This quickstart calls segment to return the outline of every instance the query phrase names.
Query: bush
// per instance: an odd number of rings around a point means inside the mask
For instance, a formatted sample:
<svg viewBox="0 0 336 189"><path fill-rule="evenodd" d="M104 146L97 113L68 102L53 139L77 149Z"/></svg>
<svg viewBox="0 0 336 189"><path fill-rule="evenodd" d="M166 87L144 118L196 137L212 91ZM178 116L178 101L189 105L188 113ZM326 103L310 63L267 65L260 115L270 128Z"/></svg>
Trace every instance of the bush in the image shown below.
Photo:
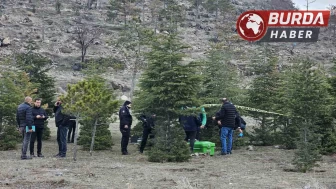
<svg viewBox="0 0 336 189"><path fill-rule="evenodd" d="M184 133L182 128L178 126L173 126L168 129L170 130L169 134L168 143L165 137L166 135L162 133L166 133L162 126L158 132L162 134L156 137L154 141L155 141L155 145L151 147L151 149L148 154L148 160L152 162L184 162L189 160L191 156L190 155L190 148L188 144L184 141Z"/></svg>
<svg viewBox="0 0 336 189"><path fill-rule="evenodd" d="M112 145L113 145L111 132L110 132L109 128L109 124L106 124L108 123L97 126L96 134L94 142L94 150L106 150L111 149ZM92 133L94 122L91 120L85 120L81 123L82 125L80 132L80 135L78 139L78 144L83 146L83 150L90 150L90 147L92 139Z"/></svg>
<svg viewBox="0 0 336 189"><path fill-rule="evenodd" d="M46 125L48 124L45 124L42 137L42 140L46 140L50 139L51 135L51 133L50 128Z"/></svg>
<svg viewBox="0 0 336 189"><path fill-rule="evenodd" d="M0 130L0 150L13 150L17 148L17 144L22 140L22 138L18 131L17 132L16 127L12 126L3 126Z"/></svg>
<svg viewBox="0 0 336 189"><path fill-rule="evenodd" d="M297 145L298 149L295 153L295 157L293 161L293 163L296 167L298 171L306 173L308 171L312 170L313 168L318 166L317 161L321 160L321 155L320 155L318 142L317 137L318 139L317 134L309 130L309 128L304 128L301 135L300 140Z"/></svg>
<svg viewBox="0 0 336 189"><path fill-rule="evenodd" d="M243 134L245 135L242 137L237 136L239 135L239 132L234 132L233 141L233 149L240 149L242 147L246 146L250 143L249 132L248 134L245 130Z"/></svg>

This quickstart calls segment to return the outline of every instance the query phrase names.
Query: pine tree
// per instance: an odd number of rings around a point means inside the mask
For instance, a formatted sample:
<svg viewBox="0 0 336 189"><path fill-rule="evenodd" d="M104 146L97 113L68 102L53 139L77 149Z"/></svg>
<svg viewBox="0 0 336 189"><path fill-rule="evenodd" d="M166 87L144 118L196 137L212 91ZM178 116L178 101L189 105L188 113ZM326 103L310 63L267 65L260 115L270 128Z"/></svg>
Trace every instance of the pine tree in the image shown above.
<svg viewBox="0 0 336 189"><path fill-rule="evenodd" d="M76 161L77 150L78 132L79 129L78 126L79 121L84 121L84 130L80 139L79 143L83 144L85 149L90 149L90 154L92 154L94 144L97 140L98 145L97 146L98 149L105 149L111 147L112 143L111 133L108 129L109 124L108 119L117 108L117 101L115 101L111 91L109 91L106 87L103 79L99 78L91 78L78 82L78 83L68 87L68 91L67 95L62 97L62 101L64 105L64 112L70 114L74 115L76 118L76 128L74 142L75 147L74 152L74 160ZM85 127L91 127L92 131L91 136L89 133L89 129ZM98 129L97 131L97 127L103 125Z"/></svg>
<svg viewBox="0 0 336 189"><path fill-rule="evenodd" d="M16 130L17 126L16 119L16 111L18 106L23 100L25 96L31 95L34 91L34 86L30 83L29 78L24 72L14 72L10 70L0 71L0 150L6 150L15 149L17 144L21 139L19 134Z"/></svg>
<svg viewBox="0 0 336 189"><path fill-rule="evenodd" d="M321 124L320 131L323 135L321 139L321 152L324 154L332 154L336 153L336 130L335 125L332 118L336 118L336 105L335 107L336 95L336 58L334 58L332 62L334 63L334 65L331 71L332 77L328 78L328 82L330 85L329 93L333 98L334 99L332 110L332 114L330 118L328 119L324 118L323 121L321 118L322 123Z"/></svg>
<svg viewBox="0 0 336 189"><path fill-rule="evenodd" d="M39 47L34 44L36 43L30 42L26 49L29 50L25 53L16 54L15 57L16 67L25 72L28 73L31 82L37 86L37 90L34 94L38 97L42 99L43 105L42 105L46 110L48 114L51 114L52 112L51 108L49 108L53 103L55 91L55 80L46 73L51 69L52 61L46 57L43 56L35 52ZM46 120L45 125L43 139L50 139L50 130L47 125L48 122Z"/></svg>
<svg viewBox="0 0 336 189"><path fill-rule="evenodd" d="M280 85L281 78L281 74L277 68L278 59L274 58L271 58L262 63L258 62L258 63L253 64L253 71L255 72L256 76L252 82L251 87L248 92L249 97L247 102L248 106L258 109L269 111L273 111L277 107L278 101L276 97L278 93ZM251 116L258 120L260 124L259 127L255 127L253 133L251 140L259 142L263 145L272 145L279 141L274 140L276 135L277 135L278 125L275 121L274 116L270 116L265 114L261 114L257 112L251 112Z"/></svg>
<svg viewBox="0 0 336 189"><path fill-rule="evenodd" d="M138 15L138 13L141 11L135 6L136 2L135 0L110 0L110 4L108 14L109 19L113 20L119 16L117 15L122 15L124 20L124 24L125 26L127 25L128 17L132 17Z"/></svg>
<svg viewBox="0 0 336 189"><path fill-rule="evenodd" d="M159 15L159 19L160 23L159 28L160 31L166 31L170 33L177 33L180 22L181 23L185 20L184 7L178 4L176 1L172 0L165 0L163 9L161 9Z"/></svg>
<svg viewBox="0 0 336 189"><path fill-rule="evenodd" d="M198 105L197 94L201 79L197 71L198 65L194 62L184 65L182 63L182 58L185 56L182 51L186 47L178 41L177 35L159 35L153 39L151 50L147 55L148 63L148 67L144 72L140 81L140 90L135 100L134 105L137 111L141 113L152 112L156 113L157 117L156 126L156 135L154 145L149 153L149 160L157 162L174 161L188 161L190 152L188 148L187 143L183 141L183 137L184 133L181 126L177 122L181 107L187 105Z"/></svg>
<svg viewBox="0 0 336 189"><path fill-rule="evenodd" d="M227 97L233 102L238 103L242 101L244 94L244 92L239 85L240 84L236 68L229 65L228 63L231 57L230 52L224 49L222 45L218 44L219 45L213 45L212 50L209 51L207 58L204 65L201 70L202 70L202 74L204 78L203 84L201 88L199 96L204 104L218 103L220 98Z"/></svg>
<svg viewBox="0 0 336 189"><path fill-rule="evenodd" d="M128 67L132 70L132 81L130 94L129 97L132 101L134 91L136 84L137 75L140 71L145 66L144 59L144 55L143 48L147 43L153 34L153 33L141 25L140 19L135 17L127 23L126 27L125 25L124 31L120 34L120 38L118 39L117 44L122 50L121 50L127 62Z"/></svg>
<svg viewBox="0 0 336 189"><path fill-rule="evenodd" d="M79 141L79 145L83 145L84 150L90 150L91 156L94 149L99 150L103 150L111 148L112 144L112 138L111 134L109 130L109 118L112 114L116 112L118 107L118 102L113 95L113 91L107 88L105 80L101 78L97 77L92 78L88 79L87 84L88 85L86 93L83 97L86 103L89 108L84 112L85 116L83 127L80 133Z"/></svg>
<svg viewBox="0 0 336 189"><path fill-rule="evenodd" d="M322 69L318 67L311 60L306 60L296 63L290 71L286 75L287 77L282 85L285 92L284 98L285 102L284 106L286 111L293 117L294 122L287 127L291 128L291 133L287 133L286 140L297 142L298 152L296 154L294 162L298 169L302 171L308 171L314 167L317 160L319 160L321 131L320 129L321 125L321 120L328 119L331 114L331 105L333 100L329 93L328 89L330 88L324 73Z"/></svg>

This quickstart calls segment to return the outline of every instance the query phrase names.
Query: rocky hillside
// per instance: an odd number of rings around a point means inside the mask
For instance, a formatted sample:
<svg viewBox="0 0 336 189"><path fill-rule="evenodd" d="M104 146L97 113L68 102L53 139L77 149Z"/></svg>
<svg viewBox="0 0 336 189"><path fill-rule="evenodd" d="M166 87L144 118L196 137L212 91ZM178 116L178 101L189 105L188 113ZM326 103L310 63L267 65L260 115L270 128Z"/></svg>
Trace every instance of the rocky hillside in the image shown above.
<svg viewBox="0 0 336 189"><path fill-rule="evenodd" d="M53 68L49 73L56 79L58 87L65 87L66 84L75 82L83 77L82 72L77 72L72 69L73 65L81 61L81 51L78 45L74 39L75 34L74 32L79 20L87 26L91 28L100 28L101 34L88 49L86 59L105 57L112 57L123 62L127 62L123 56L121 50L112 42L119 37L122 27L123 18L117 18L114 23L107 20L108 4L108 0L98 0L98 7L89 10L85 9L86 1L82 0L61 0L61 14L57 14L54 0L33 0L33 4L27 0L1 0L0 9L0 38L4 38L7 45L0 47L0 58L2 59L13 54L13 53L22 51L29 41L33 40L41 47L38 51L53 60ZM188 60L192 60L204 58L207 50L211 49L211 44L216 32L220 37L220 41L226 39L227 45L231 48L234 53L231 63L244 73L246 66L251 62L251 58L263 51L263 44L253 44L240 40L236 33L234 32L236 19L243 11L251 9L284 9L293 8L289 0L284 1L270 0L266 1L258 0L231 0L232 10L227 13L220 13L219 22L215 22L215 13L208 12L200 5L199 12L200 18L198 22L195 21L196 10L189 1L181 0L180 4L184 6L186 19L178 29L183 41L191 47L187 52ZM280 64L287 64L290 59L299 56L310 56L329 68L331 59L336 56L336 36L333 30L329 29L321 29L321 34L317 43L299 43L295 45L288 43L280 43L270 44L266 46L279 56ZM129 69L118 71L111 69L108 74L104 74L115 86L119 84L125 86L128 90L131 82ZM140 2L137 6L144 12L144 19L142 22L146 24L151 22L150 11L150 0L144 0L144 7Z"/></svg>

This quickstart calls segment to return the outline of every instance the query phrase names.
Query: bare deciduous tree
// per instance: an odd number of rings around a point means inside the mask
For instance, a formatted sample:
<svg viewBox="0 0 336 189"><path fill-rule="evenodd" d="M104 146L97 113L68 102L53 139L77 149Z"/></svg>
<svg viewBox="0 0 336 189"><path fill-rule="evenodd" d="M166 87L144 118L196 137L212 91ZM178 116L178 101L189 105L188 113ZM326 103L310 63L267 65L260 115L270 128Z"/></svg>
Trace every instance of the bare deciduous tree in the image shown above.
<svg viewBox="0 0 336 189"><path fill-rule="evenodd" d="M80 24L82 25L78 27L75 32L74 40L80 45L81 51L81 62L84 62L88 47L93 44L94 40L98 38L100 36L101 32L99 29L91 29L84 25L84 24Z"/></svg>

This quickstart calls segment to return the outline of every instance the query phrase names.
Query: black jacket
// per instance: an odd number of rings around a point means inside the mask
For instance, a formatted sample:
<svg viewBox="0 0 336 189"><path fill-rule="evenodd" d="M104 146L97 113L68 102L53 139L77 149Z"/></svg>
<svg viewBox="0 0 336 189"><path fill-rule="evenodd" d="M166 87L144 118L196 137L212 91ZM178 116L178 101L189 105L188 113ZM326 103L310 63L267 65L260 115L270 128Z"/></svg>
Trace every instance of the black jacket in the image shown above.
<svg viewBox="0 0 336 189"><path fill-rule="evenodd" d="M17 123L19 127L24 127L28 126L30 130L31 128L32 130L33 121L34 121L32 113L32 108L29 104L25 102L25 103L20 104L17 109L16 117Z"/></svg>
<svg viewBox="0 0 336 189"><path fill-rule="evenodd" d="M120 125L120 129L124 130L125 129L124 126L127 125L129 130L132 124L132 115L131 115L127 106L124 105L120 108L119 113Z"/></svg>
<svg viewBox="0 0 336 189"><path fill-rule="evenodd" d="M139 117L139 121L140 119L143 123L143 128L146 129L154 129L155 126L154 119L152 116L142 115Z"/></svg>
<svg viewBox="0 0 336 189"><path fill-rule="evenodd" d="M32 112L34 120L34 125L38 128L43 128L44 126L45 119L46 121L48 118L48 116L46 112L43 108L39 107L33 107L32 110ZM44 116L45 116L44 120L43 118L36 118L37 115Z"/></svg>
<svg viewBox="0 0 336 189"><path fill-rule="evenodd" d="M235 128L233 129L238 129L236 128L241 127L241 118L238 112L236 113L235 122Z"/></svg>
<svg viewBox="0 0 336 189"><path fill-rule="evenodd" d="M65 127L69 127L71 123L71 120L69 119L76 119L76 117L74 116L69 115L65 114L62 113L62 105L58 105L60 106L56 106L54 107L55 119L56 127L62 126Z"/></svg>
<svg viewBox="0 0 336 189"><path fill-rule="evenodd" d="M201 124L200 120L195 116L180 116L179 119L180 124L182 124L185 131L197 131L198 128Z"/></svg>
<svg viewBox="0 0 336 189"><path fill-rule="evenodd" d="M222 106L220 110L216 116L216 121L220 120L223 127L226 127L235 128L235 119L237 111L234 105L229 102L225 102Z"/></svg>

